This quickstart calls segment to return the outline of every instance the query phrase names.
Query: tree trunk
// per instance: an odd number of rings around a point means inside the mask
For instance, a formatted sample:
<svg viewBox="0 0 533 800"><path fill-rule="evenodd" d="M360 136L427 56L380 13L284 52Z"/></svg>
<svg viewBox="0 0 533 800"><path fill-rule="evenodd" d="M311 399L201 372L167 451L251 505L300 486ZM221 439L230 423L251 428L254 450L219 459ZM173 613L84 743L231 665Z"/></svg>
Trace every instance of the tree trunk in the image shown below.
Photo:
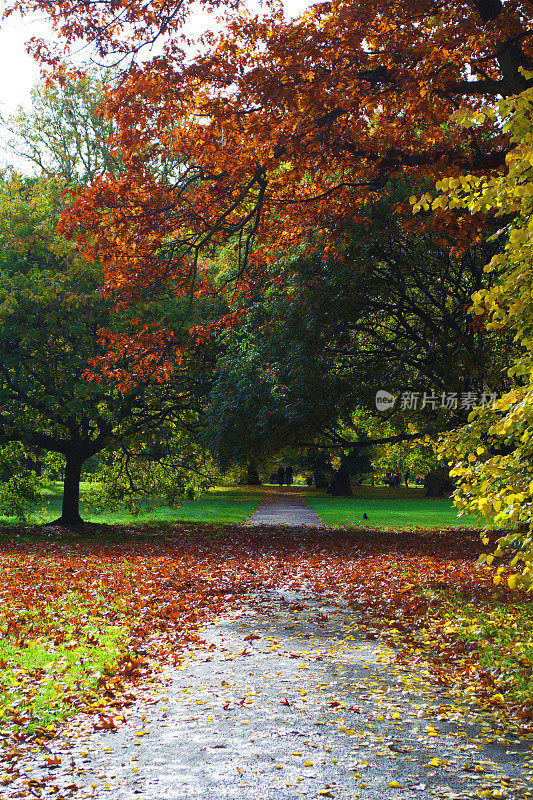
<svg viewBox="0 0 533 800"><path fill-rule="evenodd" d="M79 453L69 453L66 457L66 461L64 477L64 484L61 517L49 524L70 526L83 524L83 520L79 513L79 501L81 469L85 459Z"/></svg>
<svg viewBox="0 0 533 800"><path fill-rule="evenodd" d="M328 487L328 482L323 472L314 470L313 473L313 477L315 488L319 489Z"/></svg>
<svg viewBox="0 0 533 800"><path fill-rule="evenodd" d="M352 496L352 492L349 473L341 469L340 471L334 473L332 482L330 488L330 492L332 496Z"/></svg>
<svg viewBox="0 0 533 800"><path fill-rule="evenodd" d="M443 489L441 477L436 473L429 473L425 478L424 483L426 491L425 494L426 497L443 497Z"/></svg>
<svg viewBox="0 0 533 800"><path fill-rule="evenodd" d="M252 462L247 465L247 472L241 485L258 486L262 485L261 481L256 468L255 464Z"/></svg>

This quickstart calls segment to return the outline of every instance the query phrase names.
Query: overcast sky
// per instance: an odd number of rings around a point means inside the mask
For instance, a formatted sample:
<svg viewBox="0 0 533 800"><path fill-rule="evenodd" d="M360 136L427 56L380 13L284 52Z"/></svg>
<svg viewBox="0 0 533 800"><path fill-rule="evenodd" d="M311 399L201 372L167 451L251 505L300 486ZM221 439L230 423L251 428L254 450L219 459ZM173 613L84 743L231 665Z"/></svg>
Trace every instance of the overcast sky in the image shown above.
<svg viewBox="0 0 533 800"><path fill-rule="evenodd" d="M5 21L0 21L0 112L4 116L8 116L16 111L21 104L26 105L29 99L29 92L39 77L39 69L36 63L25 51L25 44L33 35L43 35L46 31L46 27L41 18L23 19L12 17Z"/></svg>

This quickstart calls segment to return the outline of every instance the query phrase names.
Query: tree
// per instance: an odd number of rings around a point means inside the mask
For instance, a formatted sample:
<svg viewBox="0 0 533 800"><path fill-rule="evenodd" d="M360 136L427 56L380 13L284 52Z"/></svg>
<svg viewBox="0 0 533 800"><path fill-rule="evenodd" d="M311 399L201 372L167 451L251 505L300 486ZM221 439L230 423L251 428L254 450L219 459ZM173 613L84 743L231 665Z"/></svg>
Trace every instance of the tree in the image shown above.
<svg viewBox="0 0 533 800"><path fill-rule="evenodd" d="M128 377L140 366L142 379L121 385L101 374L100 380L86 381L89 359L98 359L106 349L99 330L104 326L116 336L128 335L129 316L112 314L98 289L102 270L79 255L76 246L57 235L54 230L62 205L62 185L54 181L13 181L0 185L0 444L18 443L35 452L57 452L65 458L63 506L60 524L79 524L79 476L85 460L109 448L128 447L147 463L149 451L159 445L159 462L182 431L193 435L205 380L204 369L209 362L208 348L198 345L187 350L190 337L178 328L187 314L188 303L158 301L158 314L165 327L171 351L178 342L184 355L169 374L170 357L161 358L161 331L154 340L154 354L145 352L124 356L119 366ZM153 313L147 300L146 314ZM182 480L175 471L175 484Z"/></svg>
<svg viewBox="0 0 533 800"><path fill-rule="evenodd" d="M428 224L406 230L401 210L417 184L399 181L386 187L380 199L361 208L358 221L347 225L347 242L338 256L307 255L303 247L279 260L275 268L284 275L284 285L258 294L248 306L246 322L234 330L220 334L224 345L208 414L209 444L227 460L261 457L290 443L295 447L320 446L334 455L344 450L343 460L375 444L384 448L465 423L468 415L465 396L505 390L510 384L502 373L515 351L511 336L487 331L467 313L473 292L491 285L492 276L482 270L487 260L501 249L500 235L490 241L491 230L459 255L449 256L454 236ZM378 415L374 402L378 389L386 389L397 398L394 407ZM402 401L405 394L418 398L418 408ZM347 463L343 475L353 472ZM358 412L367 409L365 420Z"/></svg>
<svg viewBox="0 0 533 800"><path fill-rule="evenodd" d="M116 88L107 93L106 108L117 127L117 138L123 158L124 174L97 179L92 187L81 193L66 226L84 236L86 250L105 264L108 289L129 303L148 287L153 291L168 280L184 291L206 292L209 281L198 260L206 249L237 237L239 257L233 280L245 296L257 282L270 278L268 267L274 254L306 239L310 248L327 236L332 249L347 220L356 218L366 195L379 192L394 175L416 172L427 176L453 176L468 171L502 167L509 143L497 120L487 119L466 137L463 129L446 121L460 102L477 111L487 97L512 96L530 84L521 71L533 55L530 6L522 2L410 0L402 5L376 0L355 7L350 2L316 4L298 20L287 22L279 10L267 11L263 17L247 15L234 2L205 3L206 8L220 7L230 15L224 32L203 37L203 51L194 59L183 59L183 25L190 7L187 3L102 1L97 8L62 1L18 0L12 5L23 12L37 7L53 13L53 23L62 35L54 54L39 42L35 49L43 60L58 65L59 51L85 37L101 55L118 54L123 73ZM186 160L181 170L167 183L153 179L163 154L170 152ZM139 63L134 55L159 36L163 37L162 52Z"/></svg>
<svg viewBox="0 0 533 800"><path fill-rule="evenodd" d="M533 11L528 3L496 0L410 0L402 4L373 0L355 6L349 2L317 4L299 19L288 23L277 8L261 17L244 16L233 2L205 4L206 9L220 6L230 14L226 30L219 35L206 34L202 52L194 59L183 59L181 29L190 6L183 2L104 0L97 6L50 0L16 0L16 9L40 8L50 12L68 47L85 36L103 56L115 51L122 59L123 74L117 88L107 94L106 107L115 124L125 171L119 176L100 177L79 193L63 229L79 236L88 254L106 265L106 290L124 305L168 289L190 295L222 292L201 260L207 250L236 240L236 268L226 279L234 284L233 309L247 302L260 287L280 279L275 256L299 244L336 254L347 220L357 219L363 205L393 178L415 172L429 183L437 177L452 180L468 174L498 175L512 146L498 116L480 113L487 99L516 97L532 86ZM436 203L433 214L440 224L456 223L459 254L467 239L477 236L480 221L469 206L459 218L448 205ZM151 338L142 332L136 337L113 337L108 358L111 373L127 347L149 348ZM157 166L168 151L183 165L168 181L157 180ZM145 44L164 34L163 52L138 64L134 57ZM475 116L468 132L449 115L460 104ZM42 59L58 67L58 56L39 43L36 48ZM493 208L489 202L476 208L482 220ZM235 313L226 315L219 324L228 325L240 317Z"/></svg>
<svg viewBox="0 0 533 800"><path fill-rule="evenodd" d="M376 389L383 388L398 394L404 389L418 391L421 406L424 393L455 391L482 390L489 386L499 389L503 381L501 371L509 362L513 348L511 338L491 333L474 323L467 310L472 293L491 285L492 277L483 272L483 266L502 246L494 230L489 229L460 253L449 254L455 239L456 226L445 232L432 220L407 230L402 218L402 206L415 185L404 181L387 185L378 201L363 206L356 221L347 226L345 237L350 239L338 257L323 259L319 256L298 258L295 263L299 292L294 308L313 310L320 335L317 371L322 374L329 369L342 375L344 387L356 387L360 402L373 405ZM395 413L402 410L399 402L395 407ZM456 416L461 417L459 402Z"/></svg>
<svg viewBox="0 0 533 800"><path fill-rule="evenodd" d="M16 442L0 447L0 514L14 517L21 521L25 519L30 511L41 498L41 485L35 470L31 466L23 447Z"/></svg>
<svg viewBox="0 0 533 800"><path fill-rule="evenodd" d="M486 107L484 114L503 121L503 128L510 132L513 147L507 158L507 171L497 176L467 176L437 184L441 194L434 199L435 204L463 206L471 211L490 209L501 222L506 238L505 249L493 257L486 267L487 272L496 274L497 278L493 285L475 293L473 297L473 312L489 330L508 330L519 345L519 351L509 370L514 385L489 408L476 408L470 416L468 423L444 439L441 450L449 459L459 483L456 501L461 509L484 515L490 524L509 529L499 540L497 555L510 550L514 555L511 565L522 562L522 575L508 578L511 589L521 584L530 589L533 585L533 268L531 236L533 213L533 180L531 172L533 161L533 128L531 120L533 105L533 89L528 89L515 97L503 100L494 107ZM464 114L460 117L466 126L477 123L470 115ZM499 583L501 568L494 579ZM492 564L493 555L485 559ZM528 81L533 74L525 72Z"/></svg>
<svg viewBox="0 0 533 800"><path fill-rule="evenodd" d="M152 431L141 430L138 435L124 438L112 444L102 452L97 470L91 478L92 485L84 498L90 507L98 511L120 510L124 509L136 515L156 505L176 507L184 496L190 499L210 488L219 475L213 465L209 454L202 445L197 432L199 416L192 411L182 413L179 427L171 416Z"/></svg>
<svg viewBox="0 0 533 800"><path fill-rule="evenodd" d="M203 422L205 442L218 457L223 469L234 463L246 464L252 461L260 461L297 439L296 432L317 432L319 423L337 413L333 386L328 394L326 383L316 378L316 332L312 328L312 315L298 315L298 310L283 302L283 297L276 295L266 302L259 299L249 310L247 320L237 327L219 334L221 352L209 397L209 402Z"/></svg>
<svg viewBox="0 0 533 800"><path fill-rule="evenodd" d="M32 91L32 109L29 113L22 108L4 123L10 135L8 146L18 157L27 161L34 171L36 166L40 175L59 178L66 184L80 183L85 186L92 181L98 173L118 174L121 169L120 156L112 150L111 140L114 125L105 116L103 98L106 86L106 77L96 75L93 70L84 77L58 84L38 84Z"/></svg>

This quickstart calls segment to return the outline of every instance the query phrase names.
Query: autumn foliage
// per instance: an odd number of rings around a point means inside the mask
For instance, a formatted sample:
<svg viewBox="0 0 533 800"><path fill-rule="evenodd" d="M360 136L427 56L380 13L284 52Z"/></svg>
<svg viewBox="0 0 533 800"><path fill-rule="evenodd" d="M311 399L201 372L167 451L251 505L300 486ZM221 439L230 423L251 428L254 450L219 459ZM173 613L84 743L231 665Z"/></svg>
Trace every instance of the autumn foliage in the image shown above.
<svg viewBox="0 0 533 800"><path fill-rule="evenodd" d="M468 133L447 120L459 105L475 111L487 98L518 93L530 84L521 71L533 55L530 31L531 9L526 3L489 0L436 2L429 0L318 3L296 21L288 21L274 4L256 16L237 3L203 3L204 10L225 18L221 33L207 31L199 43L199 54L191 57L185 24L189 10L188 4L107 2L91 5L43 0L20 0L13 6L22 12L37 8L51 13L60 38L55 50L34 42L35 53L62 77L61 56L83 36L104 56L115 55L123 72L117 88L106 98L106 112L118 127L115 144L125 167L120 175L102 174L80 194L63 227L84 238L86 251L105 264L108 293L130 303L165 286L178 294L219 292L202 257L211 248L230 243L236 254L233 274L224 281L244 297L263 285L275 255L303 242L326 253L337 248L348 220L356 219L362 201L380 191L392 177L411 173L424 180L502 167L509 142L497 122L488 121ZM161 53L151 57L142 45L159 38ZM449 222L456 216L441 208L439 215Z"/></svg>

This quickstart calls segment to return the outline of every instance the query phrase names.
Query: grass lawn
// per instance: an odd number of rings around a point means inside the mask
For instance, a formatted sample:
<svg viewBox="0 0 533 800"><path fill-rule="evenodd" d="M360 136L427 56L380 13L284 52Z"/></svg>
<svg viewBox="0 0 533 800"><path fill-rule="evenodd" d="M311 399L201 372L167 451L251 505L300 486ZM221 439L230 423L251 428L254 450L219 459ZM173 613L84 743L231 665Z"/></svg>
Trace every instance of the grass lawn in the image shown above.
<svg viewBox="0 0 533 800"><path fill-rule="evenodd" d="M423 488L401 487L396 488L363 486L354 488L354 497L332 497L323 492L299 486L283 487L283 493L300 493L305 496L311 508L317 512L322 522L333 527L372 527L413 528L482 527L480 521L473 516L459 517L450 499L425 499ZM88 522L116 525L150 525L190 522L230 524L243 522L256 511L261 501L272 491L279 491L279 486L267 486L261 487L215 487L204 496L193 500L181 499L178 509L165 506L147 507L145 512L136 517L125 511L102 513L98 514L90 510L81 499L80 508L82 516ZM61 512L61 484L57 483L52 486L41 507L35 509L34 522L42 523L58 518ZM81 497L89 489L89 483L81 483ZM0 524L13 524L13 519L0 518ZM365 512L369 520L362 519Z"/></svg>
<svg viewBox="0 0 533 800"><path fill-rule="evenodd" d="M333 527L352 527L356 526L404 528L417 527L430 528L463 527L482 527L482 523L474 516L457 517L457 512L451 500L444 498L424 498L424 489L400 487L393 489L386 487L368 487L364 486L355 488L353 497L332 497L326 494L311 493L306 495L309 506L316 511L322 522ZM368 521L363 518L364 512L368 517Z"/></svg>
<svg viewBox="0 0 533 800"><path fill-rule="evenodd" d="M100 695L99 685L102 675L113 675L116 670L118 658L125 649L126 630L124 626L113 626L106 617L117 613L112 602L98 614L98 597L87 604L81 592L63 593L57 598L50 594L44 603L30 591L26 603L3 608L0 612L0 666L0 723L5 733L22 729L36 734L54 731L57 724L75 712L77 696L82 692L88 700Z"/></svg>
<svg viewBox="0 0 533 800"><path fill-rule="evenodd" d="M261 501L262 493L253 487L215 487L203 497L192 500L182 499L178 508L171 508L167 506L147 508L146 512L136 517L126 511L122 511L97 514L91 511L81 499L80 512L85 521L97 523L124 525L135 523L147 524L185 522L205 522L236 523L244 521L257 509ZM57 482L46 497L42 507L35 510L35 521L46 522L58 518L61 513L61 485ZM88 489L89 483L81 483L81 496ZM9 521L0 517L0 523L4 524Z"/></svg>

